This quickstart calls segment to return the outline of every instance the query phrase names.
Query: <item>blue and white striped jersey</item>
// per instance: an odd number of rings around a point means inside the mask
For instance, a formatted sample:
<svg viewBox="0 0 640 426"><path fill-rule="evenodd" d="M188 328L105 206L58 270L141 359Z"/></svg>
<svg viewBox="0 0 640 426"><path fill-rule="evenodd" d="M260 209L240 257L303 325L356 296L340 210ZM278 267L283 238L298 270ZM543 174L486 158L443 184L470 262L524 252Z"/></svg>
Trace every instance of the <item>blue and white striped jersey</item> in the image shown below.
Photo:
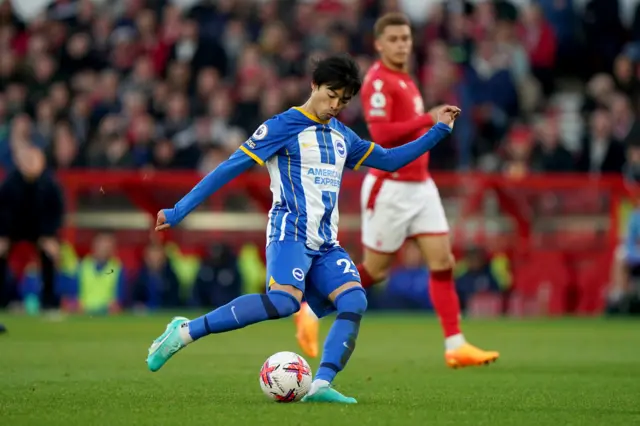
<svg viewBox="0 0 640 426"><path fill-rule="evenodd" d="M357 170L374 148L374 144L361 139L349 128L335 119L324 122L298 108L292 108L287 111L277 115L262 124L240 149L258 163L266 166L270 175L273 200L267 231L267 245L274 241L302 241L311 250L324 251L338 244L337 239L339 215L338 208L338 199L344 167Z"/></svg>

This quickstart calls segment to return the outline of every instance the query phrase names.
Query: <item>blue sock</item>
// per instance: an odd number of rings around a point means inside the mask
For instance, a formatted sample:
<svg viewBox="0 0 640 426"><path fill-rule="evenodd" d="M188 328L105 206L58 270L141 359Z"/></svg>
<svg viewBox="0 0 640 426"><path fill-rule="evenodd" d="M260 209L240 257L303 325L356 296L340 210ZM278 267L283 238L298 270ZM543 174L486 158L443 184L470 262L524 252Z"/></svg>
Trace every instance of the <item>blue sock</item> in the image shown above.
<svg viewBox="0 0 640 426"><path fill-rule="evenodd" d="M348 290L337 297L335 303L338 313L335 321L332 326L325 342L323 353L320 365L315 378L317 380L325 380L331 383L335 377L346 365L355 348L362 315L366 310L367 306L367 301L365 293L363 289L358 287Z"/></svg>
<svg viewBox="0 0 640 426"><path fill-rule="evenodd" d="M189 333L194 341L209 334L220 333L242 328L249 325L263 321L287 317L299 310L300 304L294 296L284 291L274 290L264 294L252 294L239 297L207 314L189 322Z"/></svg>

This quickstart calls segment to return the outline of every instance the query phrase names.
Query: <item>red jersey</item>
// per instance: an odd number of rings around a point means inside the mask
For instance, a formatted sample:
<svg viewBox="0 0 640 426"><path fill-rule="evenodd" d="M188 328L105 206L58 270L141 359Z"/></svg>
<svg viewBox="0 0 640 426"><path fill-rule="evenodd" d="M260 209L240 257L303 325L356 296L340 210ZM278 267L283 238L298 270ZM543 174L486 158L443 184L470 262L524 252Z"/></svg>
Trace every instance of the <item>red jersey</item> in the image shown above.
<svg viewBox="0 0 640 426"><path fill-rule="evenodd" d="M365 76L361 92L362 103L366 122L373 141L386 148L395 147L414 140L421 136L428 128L434 124L430 115L424 113L424 106L422 97L416 85L408 73L392 70L385 66L378 60L369 70ZM424 181L429 179L428 166L428 152L411 163L395 172L387 172L379 170L370 169L369 173L378 177L388 178L400 181Z"/></svg>

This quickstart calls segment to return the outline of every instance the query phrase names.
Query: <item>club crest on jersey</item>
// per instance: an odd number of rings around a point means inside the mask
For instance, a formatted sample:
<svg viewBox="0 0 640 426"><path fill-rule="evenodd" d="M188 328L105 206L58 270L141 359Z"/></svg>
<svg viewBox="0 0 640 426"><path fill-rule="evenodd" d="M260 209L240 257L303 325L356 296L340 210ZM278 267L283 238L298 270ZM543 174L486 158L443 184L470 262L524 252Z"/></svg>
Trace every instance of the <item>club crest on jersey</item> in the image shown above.
<svg viewBox="0 0 640 426"><path fill-rule="evenodd" d="M371 96L370 100L370 104L372 108L377 109L381 109L385 107L386 105L386 98L384 94L380 92L376 92Z"/></svg>
<svg viewBox="0 0 640 426"><path fill-rule="evenodd" d="M335 149L337 154L342 158L344 158L346 155L346 146L343 140L337 140L335 144Z"/></svg>
<svg viewBox="0 0 640 426"><path fill-rule="evenodd" d="M294 278L298 281L304 281L305 275L303 271L299 268L295 268L292 270L292 274Z"/></svg>
<svg viewBox="0 0 640 426"><path fill-rule="evenodd" d="M268 128L266 124L262 124L262 125L258 127L252 136L252 139L257 140L261 140L265 138L267 136L268 132Z"/></svg>

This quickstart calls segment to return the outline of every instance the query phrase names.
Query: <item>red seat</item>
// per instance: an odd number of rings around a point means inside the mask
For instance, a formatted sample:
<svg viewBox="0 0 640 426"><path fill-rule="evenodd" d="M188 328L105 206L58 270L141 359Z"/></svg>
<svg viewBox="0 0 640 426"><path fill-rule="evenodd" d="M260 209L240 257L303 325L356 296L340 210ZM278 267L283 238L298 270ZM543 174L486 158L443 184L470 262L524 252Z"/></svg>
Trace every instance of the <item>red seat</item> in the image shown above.
<svg viewBox="0 0 640 426"><path fill-rule="evenodd" d="M39 261L37 250L34 244L27 242L18 242L11 247L11 251L9 259L9 267L12 273L18 278L22 277L25 268L31 261Z"/></svg>
<svg viewBox="0 0 640 426"><path fill-rule="evenodd" d="M127 278L132 279L136 277L142 262L142 255L140 247L130 246L119 246L117 250L117 256L120 260L127 276Z"/></svg>
<svg viewBox="0 0 640 426"><path fill-rule="evenodd" d="M569 288L571 284L571 274L566 259L562 253L550 252L533 252L520 256L515 262L513 270L514 285L513 290L513 303L510 309L519 310L521 315L561 315L567 313L567 297Z"/></svg>
<svg viewBox="0 0 640 426"><path fill-rule="evenodd" d="M576 283L578 291L577 294L578 297L576 310L578 314L587 315L598 315L604 310L606 302L606 293L607 287L610 281L612 260L612 255L609 253L599 253L580 262L576 266Z"/></svg>
<svg viewBox="0 0 640 426"><path fill-rule="evenodd" d="M478 293L473 295L469 301L467 311L469 316L474 317L483 318L481 317L488 318L497 317L502 314L503 300L502 295L493 293Z"/></svg>

